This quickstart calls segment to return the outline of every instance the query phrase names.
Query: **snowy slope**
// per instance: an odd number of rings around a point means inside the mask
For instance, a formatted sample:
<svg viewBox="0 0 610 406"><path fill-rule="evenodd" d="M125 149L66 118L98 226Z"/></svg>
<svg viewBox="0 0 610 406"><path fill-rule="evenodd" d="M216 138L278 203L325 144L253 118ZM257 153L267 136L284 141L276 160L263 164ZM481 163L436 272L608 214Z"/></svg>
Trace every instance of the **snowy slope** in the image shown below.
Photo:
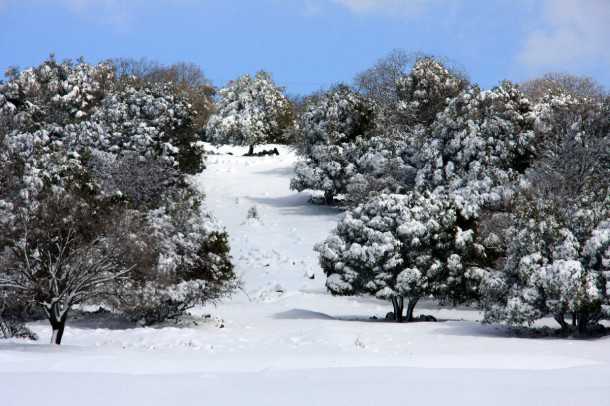
<svg viewBox="0 0 610 406"><path fill-rule="evenodd" d="M207 170L195 180L207 194L207 204L230 232L233 258L243 282L243 290L219 306L197 309L197 313L210 313L215 317L194 327L134 328L74 319L69 325L61 348L45 345L49 331L45 322L31 324L43 342L34 344L13 340L0 343L0 405L209 405L370 405L390 402L402 404L505 405L610 405L610 338L592 340L527 339L511 336L504 329L477 324L479 313L470 309L442 309L430 304L419 305L416 313L432 314L443 321L436 323L394 324L382 320L390 305L371 298L333 297L327 294L312 246L324 238L334 226L341 211L308 204L309 195L293 193L288 188L295 156L283 147L279 157L246 158L236 155L210 155ZM256 206L261 220L246 219L250 207Z"/></svg>

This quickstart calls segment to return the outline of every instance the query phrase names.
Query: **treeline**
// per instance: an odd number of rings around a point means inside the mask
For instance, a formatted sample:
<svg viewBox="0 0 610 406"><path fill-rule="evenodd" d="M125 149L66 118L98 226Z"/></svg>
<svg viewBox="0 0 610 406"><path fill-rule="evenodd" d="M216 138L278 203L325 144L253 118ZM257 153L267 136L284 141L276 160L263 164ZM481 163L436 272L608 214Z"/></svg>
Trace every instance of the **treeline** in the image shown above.
<svg viewBox="0 0 610 406"><path fill-rule="evenodd" d="M22 324L36 307L42 309L54 330L54 342L60 343L65 321L75 304L102 303L132 320L148 325L180 316L195 304L219 300L239 285L230 261L227 235L202 206L202 197L189 178L204 169L204 141L247 146L252 156L256 145L274 143L292 144L300 156L290 188L320 191L320 203L341 205L348 211L332 234L316 247L330 292L341 295L370 294L393 302L395 320L414 320L417 302L427 298L446 304L472 303L485 311L485 322L531 325L540 318L554 317L565 334L575 331L585 335L602 329L598 322L610 316L608 281L610 277L610 99L605 90L591 79L555 73L519 85L506 81L487 91L470 82L467 75L439 58L396 51L356 77L352 85L340 84L304 97L289 98L266 71L240 77L220 89L214 88L197 65L184 63L166 66L141 60L113 60L93 66L82 61L59 63L52 58L35 68L9 71L0 88L0 279L1 327L5 335L29 334Z"/></svg>
<svg viewBox="0 0 610 406"><path fill-rule="evenodd" d="M358 77L356 89L341 85L310 98L297 124L300 160L291 187L297 190L313 189L324 192L324 202L342 204L349 210L328 239L316 246L329 290L337 295L370 294L393 302L395 320L414 320L414 309L420 299L432 299L442 304L477 304L484 312L484 322L529 325L544 317L554 317L564 333L589 334L605 330L599 322L610 317L610 97L590 79L554 73L518 86L505 80L491 90L482 90L462 73L432 57L418 56L411 63L405 54L395 53Z"/></svg>

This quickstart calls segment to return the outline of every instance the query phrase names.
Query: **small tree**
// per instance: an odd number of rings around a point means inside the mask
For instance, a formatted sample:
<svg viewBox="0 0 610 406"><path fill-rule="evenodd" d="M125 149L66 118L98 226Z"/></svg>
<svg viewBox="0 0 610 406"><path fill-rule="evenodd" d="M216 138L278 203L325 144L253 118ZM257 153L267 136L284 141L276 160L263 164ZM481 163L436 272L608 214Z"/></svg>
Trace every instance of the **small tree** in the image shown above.
<svg viewBox="0 0 610 406"><path fill-rule="evenodd" d="M335 295L349 295L366 293L393 301L395 320L403 321L403 300L407 299L406 321L412 321L415 305L421 298L431 296L442 301L462 302L476 298L476 288L483 274L479 266L485 259L485 249L477 240L476 230L460 214L454 203L446 196L412 193L404 195L380 195L348 212L328 239L314 248L319 252L321 265L327 276L326 286Z"/></svg>
<svg viewBox="0 0 610 406"><path fill-rule="evenodd" d="M253 79L249 74L242 76L219 91L219 99L216 112L210 117L206 129L206 138L213 143L243 145L249 146L249 155L253 154L255 144L282 142L286 133L294 125L292 106L281 89L274 83L269 73L260 70Z"/></svg>
<svg viewBox="0 0 610 406"><path fill-rule="evenodd" d="M83 230L85 223L79 216L85 213L77 202L63 195L65 202L55 201L51 204L42 204L41 209L31 217L22 215L21 238L12 242L2 259L5 267L0 274L0 288L15 290L21 298L41 306L45 313L53 331L51 344L61 344L67 318L72 307L90 300L103 298L113 292L113 284L126 277L130 269L123 266L118 258L118 249L109 245L102 234L90 240ZM76 204L76 210L64 203Z"/></svg>

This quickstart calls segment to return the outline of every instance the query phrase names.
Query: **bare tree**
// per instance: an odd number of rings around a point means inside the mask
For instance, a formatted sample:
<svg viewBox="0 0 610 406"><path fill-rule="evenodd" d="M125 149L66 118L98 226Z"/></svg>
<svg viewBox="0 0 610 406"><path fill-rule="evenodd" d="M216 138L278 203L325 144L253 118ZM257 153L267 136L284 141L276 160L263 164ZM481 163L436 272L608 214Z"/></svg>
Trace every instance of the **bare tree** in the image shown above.
<svg viewBox="0 0 610 406"><path fill-rule="evenodd" d="M564 73L548 73L541 77L526 81L520 85L520 89L533 101L538 101L547 95L552 95L565 94L580 98L586 98L592 101L600 101L607 93L604 87L591 78L586 76L580 76Z"/></svg>
<svg viewBox="0 0 610 406"><path fill-rule="evenodd" d="M362 72L356 76L355 81L356 88L361 92L384 105L392 105L398 101L398 96L396 87L396 83L399 78L408 73L408 69L414 64L418 57L418 54L409 53L403 50L397 49L392 51L389 55L381 59L372 67Z"/></svg>
<svg viewBox="0 0 610 406"><path fill-rule="evenodd" d="M0 275L0 288L15 290L21 297L25 297L42 307L52 328L51 344L61 344L63 334L68 314L72 307L92 299L112 294L112 285L128 275L131 269L122 266L111 248L106 245L103 237L84 244L79 237L75 228L69 228L65 236L46 234L46 238L31 238L28 221L24 218L23 227L23 238L14 242L5 268Z"/></svg>

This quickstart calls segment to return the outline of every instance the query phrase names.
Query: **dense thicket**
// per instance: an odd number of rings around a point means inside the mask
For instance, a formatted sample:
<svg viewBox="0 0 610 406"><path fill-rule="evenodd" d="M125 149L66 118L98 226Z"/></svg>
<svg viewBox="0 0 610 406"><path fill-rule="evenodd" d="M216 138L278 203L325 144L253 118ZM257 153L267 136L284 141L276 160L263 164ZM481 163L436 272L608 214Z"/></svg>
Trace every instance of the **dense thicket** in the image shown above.
<svg viewBox="0 0 610 406"><path fill-rule="evenodd" d="M565 95L546 97L537 107L538 149L540 153L528 170L521 186L512 202L512 223L507 232L507 246L506 261L503 267L490 273L484 287L484 304L487 322L502 321L513 325L530 324L543 317L553 317L564 330L570 330L570 325L581 333L594 329L598 321L609 316L608 286L610 270L610 106L606 103L600 103Z"/></svg>
<svg viewBox="0 0 610 406"><path fill-rule="evenodd" d="M412 319L413 306L422 296L452 303L479 301L485 311L485 321L515 325L530 324L543 317L554 317L564 330L578 329L579 333L591 332L608 313L610 190L610 106L600 87L589 80L565 75L552 75L524 84L525 95L520 87L507 81L490 90L481 90L433 58L418 58L409 72L402 72L407 62L395 55L358 78L360 88L383 102L366 137L344 138L338 147L318 136L327 149L331 147L348 157L335 173L341 187L333 190L351 208L328 239L316 247L332 294L367 293L393 301L397 321L402 319L402 300L408 299L406 320ZM308 174L324 173L329 159L313 160L307 149L293 184ZM325 190L320 183L311 182L300 188ZM356 94L334 102L347 107ZM394 80L394 91L388 85L388 79Z"/></svg>
<svg viewBox="0 0 610 406"><path fill-rule="evenodd" d="M190 184L188 175L196 173L203 168L203 148L193 124L195 114L189 101L173 82L146 82L130 76L117 78L111 64L90 65L81 61L58 63L51 58L38 67L11 74L6 83L0 85L0 237L0 288L12 291L24 301L41 305L53 327L55 343L59 344L70 308L91 301L112 303L129 316L143 323L153 323L178 314L196 303L216 299L229 292L236 283L229 259L226 234L203 209L201 194Z"/></svg>

